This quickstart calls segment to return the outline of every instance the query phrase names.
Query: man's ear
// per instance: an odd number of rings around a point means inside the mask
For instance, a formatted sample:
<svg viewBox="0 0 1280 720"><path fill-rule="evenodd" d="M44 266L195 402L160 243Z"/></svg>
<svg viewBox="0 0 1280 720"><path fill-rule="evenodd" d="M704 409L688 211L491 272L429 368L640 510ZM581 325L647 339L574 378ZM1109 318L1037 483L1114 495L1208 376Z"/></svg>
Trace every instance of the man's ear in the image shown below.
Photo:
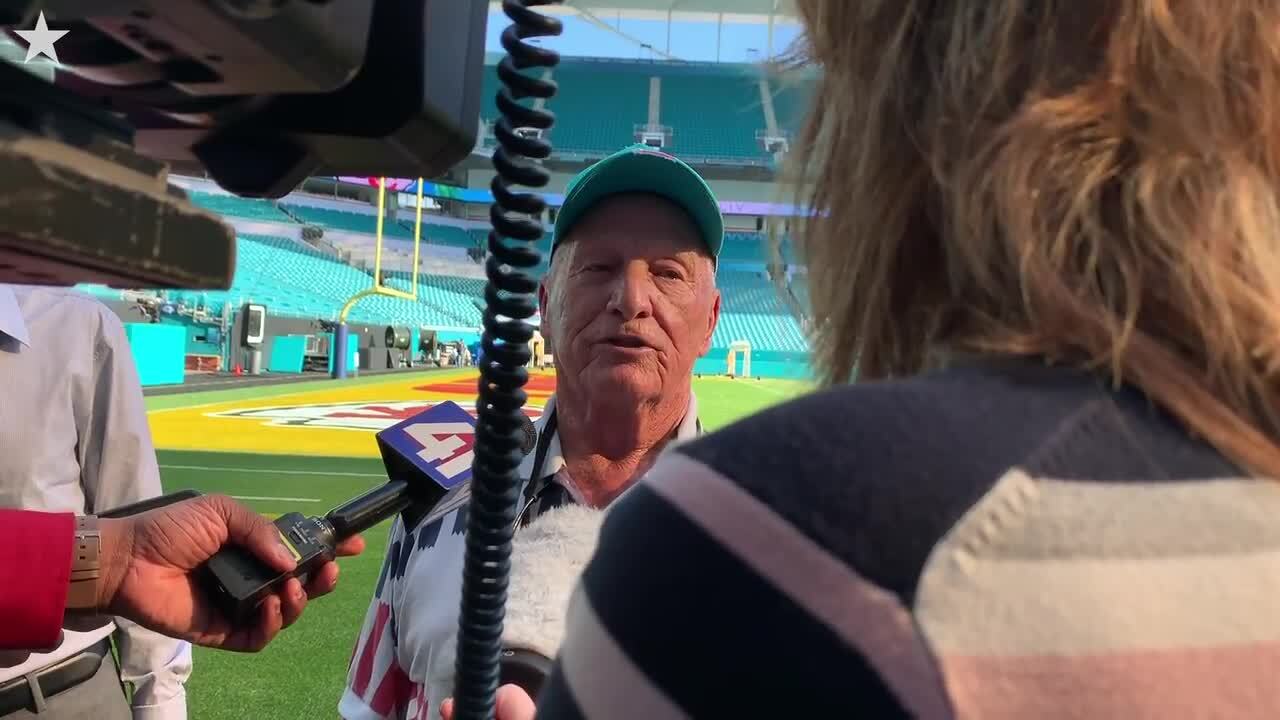
<svg viewBox="0 0 1280 720"><path fill-rule="evenodd" d="M548 297L549 299L548 281L552 274L550 270L540 279L538 290L539 318L539 331L544 338L550 338L548 315L549 304Z"/></svg>
<svg viewBox="0 0 1280 720"><path fill-rule="evenodd" d="M720 315L722 296L718 288L713 290L714 295L712 305L708 317L708 324L701 347L700 356L704 356L709 352L715 330L718 324L718 320Z"/></svg>

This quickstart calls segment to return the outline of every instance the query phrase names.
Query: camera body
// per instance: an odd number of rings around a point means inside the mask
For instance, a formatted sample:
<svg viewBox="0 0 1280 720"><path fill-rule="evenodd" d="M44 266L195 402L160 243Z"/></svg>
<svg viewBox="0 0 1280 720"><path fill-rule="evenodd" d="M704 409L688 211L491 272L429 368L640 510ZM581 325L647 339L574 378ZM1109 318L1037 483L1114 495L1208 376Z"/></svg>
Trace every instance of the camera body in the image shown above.
<svg viewBox="0 0 1280 720"><path fill-rule="evenodd" d="M192 206L167 180L169 170L207 175L227 190L246 197L281 198L310 175L391 175L431 178L465 159L477 142L488 2L484 0L8 0L0 4L0 24L10 32L31 27L42 12L50 28L68 31L55 46L61 65L52 85L4 62L0 65L0 192L16 201L0 218L0 281L51 284L98 282L118 286L222 289L229 286L234 268L234 236L217 217Z"/></svg>

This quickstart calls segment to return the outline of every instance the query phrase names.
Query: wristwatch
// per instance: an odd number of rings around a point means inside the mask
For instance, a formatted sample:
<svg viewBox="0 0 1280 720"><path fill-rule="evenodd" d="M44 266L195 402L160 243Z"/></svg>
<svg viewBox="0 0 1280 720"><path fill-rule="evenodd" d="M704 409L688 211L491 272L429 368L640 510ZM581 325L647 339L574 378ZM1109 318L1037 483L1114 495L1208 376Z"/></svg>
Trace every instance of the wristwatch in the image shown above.
<svg viewBox="0 0 1280 720"><path fill-rule="evenodd" d="M77 516L74 540L74 549L69 588L66 606L69 610L97 610L101 578L101 539L97 517L93 515Z"/></svg>

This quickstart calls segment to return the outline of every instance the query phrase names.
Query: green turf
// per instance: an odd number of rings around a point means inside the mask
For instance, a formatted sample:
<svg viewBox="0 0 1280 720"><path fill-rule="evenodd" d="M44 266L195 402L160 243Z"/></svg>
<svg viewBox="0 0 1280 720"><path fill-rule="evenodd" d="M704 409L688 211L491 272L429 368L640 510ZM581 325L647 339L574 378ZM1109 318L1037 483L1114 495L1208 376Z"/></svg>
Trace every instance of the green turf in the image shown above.
<svg viewBox="0 0 1280 720"><path fill-rule="evenodd" d="M341 559L340 590L311 604L301 620L259 655L239 655L195 649L194 670L188 685L189 715L200 720L334 717L350 652L379 571L387 534L386 524L366 532L369 551L361 557ZM310 500L244 500L254 509L271 515L294 511L317 515L383 481L381 463L377 460L162 451L158 454L166 490L185 488L260 498L294 498Z"/></svg>
<svg viewBox="0 0 1280 720"><path fill-rule="evenodd" d="M329 596L311 603L302 619L259 655L228 654L197 648L187 694L190 716L199 720L270 720L336 716L336 705L344 686L347 665L379 572L386 545L386 523L365 533L369 550L361 557L341 559L340 587ZM381 461L372 459L299 457L284 455L160 451L159 456L165 488L170 491L188 487L249 498L243 502L268 516L294 511L317 515L382 481ZM695 380L700 415L706 428L715 429L735 419L803 392L807 385L791 381L706 378ZM208 397L218 392L149 399L185 398L188 404L213 401ZM299 384L279 387L295 391Z"/></svg>

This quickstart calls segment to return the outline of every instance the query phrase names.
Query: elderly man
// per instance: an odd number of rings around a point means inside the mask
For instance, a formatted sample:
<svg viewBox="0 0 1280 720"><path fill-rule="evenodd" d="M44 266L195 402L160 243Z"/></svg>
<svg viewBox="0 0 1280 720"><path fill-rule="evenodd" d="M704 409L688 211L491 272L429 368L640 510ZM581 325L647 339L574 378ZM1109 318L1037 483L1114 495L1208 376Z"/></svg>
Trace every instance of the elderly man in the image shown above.
<svg viewBox="0 0 1280 720"><path fill-rule="evenodd" d="M691 383L693 363L708 350L720 312L720 295L715 285L715 262L723 240L723 226L717 202L706 182L684 162L640 144L623 150L590 167L572 181L556 221L550 269L540 288L541 332L553 346L558 385L538 424L538 444L519 470L526 479L521 527L549 509L571 503L604 508L641 477L670 441L688 439L701 432ZM339 711L347 720L438 718L440 703L452 693L466 511L465 498L444 503L412 528L399 519L392 528L388 554L362 633L357 641Z"/></svg>

